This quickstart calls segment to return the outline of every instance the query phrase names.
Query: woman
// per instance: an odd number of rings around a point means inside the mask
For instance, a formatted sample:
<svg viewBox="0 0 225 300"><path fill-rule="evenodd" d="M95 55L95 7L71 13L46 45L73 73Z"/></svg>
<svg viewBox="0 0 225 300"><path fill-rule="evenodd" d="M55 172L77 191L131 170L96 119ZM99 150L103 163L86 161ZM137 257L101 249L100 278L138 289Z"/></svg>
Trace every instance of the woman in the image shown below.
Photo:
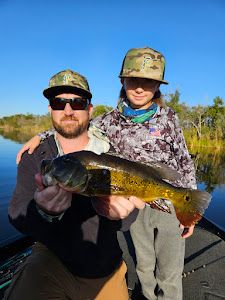
<svg viewBox="0 0 225 300"><path fill-rule="evenodd" d="M165 59L161 53L150 47L130 49L125 56L120 74L122 86L119 102L116 109L93 120L93 124L104 132L117 152L125 158L147 164L152 161L160 161L179 172L182 179L172 183L178 186L196 188L195 172L193 163L188 152L182 132L178 122L178 118L173 110L163 105L159 88L161 84L168 84L164 79ZM167 214L147 206L140 212L130 231L135 248L137 260L136 270L141 283L144 296L148 299L182 300L182 275L184 259L184 239L192 234L194 226L187 229L180 225L176 217L171 203L160 202L156 204L170 209L173 214ZM36 137L23 147L19 154L28 149L31 153L41 139ZM44 139L52 132L50 131L41 135Z"/></svg>

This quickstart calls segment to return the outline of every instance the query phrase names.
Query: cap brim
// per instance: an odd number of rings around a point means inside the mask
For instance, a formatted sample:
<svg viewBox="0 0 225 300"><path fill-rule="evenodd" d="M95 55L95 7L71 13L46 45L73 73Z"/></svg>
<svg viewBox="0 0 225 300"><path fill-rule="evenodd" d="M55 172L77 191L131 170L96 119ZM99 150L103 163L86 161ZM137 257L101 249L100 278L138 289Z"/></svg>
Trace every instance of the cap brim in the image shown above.
<svg viewBox="0 0 225 300"><path fill-rule="evenodd" d="M119 75L119 78L131 78L129 77L136 78L143 78L157 81L163 84L168 84L168 82L164 80L160 80L153 78L151 78L143 76L127 76Z"/></svg>
<svg viewBox="0 0 225 300"><path fill-rule="evenodd" d="M56 86L48 88L43 91L43 95L48 99L50 99L60 94L67 93L71 93L78 94L82 96L86 97L89 99L93 98L92 97L92 94L89 92L81 88L74 87L64 85L66 86Z"/></svg>

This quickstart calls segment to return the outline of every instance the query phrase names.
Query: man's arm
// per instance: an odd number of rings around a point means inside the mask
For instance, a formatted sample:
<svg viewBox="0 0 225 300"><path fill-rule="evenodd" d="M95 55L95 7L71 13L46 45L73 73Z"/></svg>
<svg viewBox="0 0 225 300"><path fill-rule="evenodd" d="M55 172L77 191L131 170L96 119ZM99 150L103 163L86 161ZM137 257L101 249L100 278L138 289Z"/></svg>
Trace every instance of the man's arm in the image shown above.
<svg viewBox="0 0 225 300"><path fill-rule="evenodd" d="M35 174L39 172L42 158L40 158L37 152L31 155L25 153L18 167L16 187L9 205L9 220L17 229L23 233L37 237L39 236L39 232L43 232L45 228L47 229L48 225L45 216L49 214L55 216L65 211L71 204L72 194L63 190L56 186L45 188L42 183L40 175L35 178Z"/></svg>
<svg viewBox="0 0 225 300"><path fill-rule="evenodd" d="M174 153L177 163L178 167L178 171L181 173L182 177L180 184L184 187L187 188L197 189L196 178L196 174L194 164L192 160L188 150L186 144L182 130L179 124L179 121L177 116L175 113L174 118L174 128L172 128L173 143Z"/></svg>
<svg viewBox="0 0 225 300"><path fill-rule="evenodd" d="M36 187L34 179L35 174L39 171L38 169L38 165L35 158L34 154L30 155L26 152L23 157L19 165L18 164L16 186L14 190L13 195L9 204L9 210L8 208L9 217L14 226L20 231L24 232L26 226L25 217L27 213L27 209L29 204L33 198Z"/></svg>

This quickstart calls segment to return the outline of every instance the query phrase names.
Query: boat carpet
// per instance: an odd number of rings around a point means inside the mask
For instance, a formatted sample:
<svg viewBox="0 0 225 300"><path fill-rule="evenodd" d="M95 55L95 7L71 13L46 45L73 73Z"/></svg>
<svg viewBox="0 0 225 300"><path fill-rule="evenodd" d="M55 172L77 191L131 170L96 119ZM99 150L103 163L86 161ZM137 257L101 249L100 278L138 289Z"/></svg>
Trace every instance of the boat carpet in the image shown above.
<svg viewBox="0 0 225 300"><path fill-rule="evenodd" d="M186 240L186 246L185 265L183 277L183 284L184 296L183 300L225 300L225 241L220 238L221 237L200 227L196 227L193 236L192 236ZM128 266L128 285L131 297L132 300L140 300L145 298L140 295L140 287L135 270L135 260L134 249L131 243L129 232L126 232L124 236L121 232L117 235L121 246L124 252L124 258ZM0 299L2 299L4 288L0 292ZM127 239L128 243L125 243Z"/></svg>
<svg viewBox="0 0 225 300"><path fill-rule="evenodd" d="M225 299L225 241L215 234L196 225L193 235L186 240L186 245L185 264L183 278L183 291L184 293L183 300L214 300ZM140 285L135 270L135 259L133 246L128 232L123 236L120 232L118 237L121 247L124 252L124 259L128 266L128 287L132 295L131 300L138 300L143 299L140 293ZM216 232L211 223L209 223L211 226L210 230ZM204 222L203 225L209 225ZM134 260L130 257L133 256Z"/></svg>
<svg viewBox="0 0 225 300"><path fill-rule="evenodd" d="M225 242L218 236L202 228L197 227L191 237L187 239L186 244L185 266L183 280L184 300L214 300L225 299Z"/></svg>

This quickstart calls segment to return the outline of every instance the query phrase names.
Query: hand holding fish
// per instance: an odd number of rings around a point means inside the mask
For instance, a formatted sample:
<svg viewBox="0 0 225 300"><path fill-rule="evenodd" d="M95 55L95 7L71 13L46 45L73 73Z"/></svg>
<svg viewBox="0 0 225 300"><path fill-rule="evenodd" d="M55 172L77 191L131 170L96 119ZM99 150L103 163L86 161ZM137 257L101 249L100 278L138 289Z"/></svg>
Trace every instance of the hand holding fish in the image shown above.
<svg viewBox="0 0 225 300"><path fill-rule="evenodd" d="M184 225L180 224L180 228L183 229L182 235L181 233L182 238L186 238L190 237L193 233L195 225L191 225L190 227L185 227Z"/></svg>
<svg viewBox="0 0 225 300"><path fill-rule="evenodd" d="M64 190L57 185L46 187L43 185L41 176L40 174L36 174L35 179L37 185L37 189L34 195L34 199L38 207L45 212L51 215L57 215L67 210L71 205L72 197L72 193Z"/></svg>
<svg viewBox="0 0 225 300"><path fill-rule="evenodd" d="M142 209L145 207L145 203L141 200L138 198L134 196L127 197L121 196L109 195L111 196L103 197L97 197L92 200L92 204L98 214L106 217L109 219L113 220L117 220L126 218L135 208Z"/></svg>

